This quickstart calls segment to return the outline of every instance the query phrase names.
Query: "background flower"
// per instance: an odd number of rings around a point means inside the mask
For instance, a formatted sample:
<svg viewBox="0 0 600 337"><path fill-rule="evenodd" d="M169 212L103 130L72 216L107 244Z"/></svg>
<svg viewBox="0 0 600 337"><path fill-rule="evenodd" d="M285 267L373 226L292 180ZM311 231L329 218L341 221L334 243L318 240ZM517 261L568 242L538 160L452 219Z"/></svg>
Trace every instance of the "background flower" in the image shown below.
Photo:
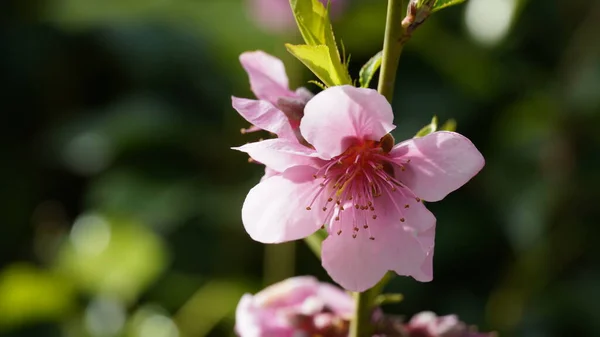
<svg viewBox="0 0 600 337"><path fill-rule="evenodd" d="M337 337L347 336L349 321L352 316L354 305L351 296L340 289L328 284L318 282L315 278L307 276L291 278L268 287L254 295L246 294L241 298L236 310L236 331L240 337L270 337L308 335L318 335L326 337Z"/></svg>

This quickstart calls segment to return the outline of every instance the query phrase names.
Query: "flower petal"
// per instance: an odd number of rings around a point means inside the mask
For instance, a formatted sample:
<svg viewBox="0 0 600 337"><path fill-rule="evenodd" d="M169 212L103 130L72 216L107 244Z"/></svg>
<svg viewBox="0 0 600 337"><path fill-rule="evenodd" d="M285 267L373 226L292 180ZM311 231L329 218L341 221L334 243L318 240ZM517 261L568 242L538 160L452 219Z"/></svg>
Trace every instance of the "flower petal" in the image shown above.
<svg viewBox="0 0 600 337"><path fill-rule="evenodd" d="M261 307L278 308L289 307L296 305L301 305L308 297L313 296L318 292L320 285L317 279L311 276L296 276L274 284L267 287L255 295L254 300L256 304Z"/></svg>
<svg viewBox="0 0 600 337"><path fill-rule="evenodd" d="M260 319L256 313L257 311L254 305L253 300L253 296L249 294L244 294L240 300L237 306L236 311L236 317L235 330L237 335L247 337L258 337L262 336L262 330Z"/></svg>
<svg viewBox="0 0 600 337"><path fill-rule="evenodd" d="M323 224L316 209L306 210L319 187L319 180L314 179L313 175L317 170L308 166L296 166L288 169L280 175L274 176L263 181L250 190L242 208L242 220L245 228L252 239L264 243L279 243L303 238L315 232Z"/></svg>
<svg viewBox="0 0 600 337"><path fill-rule="evenodd" d="M371 224L374 241L387 248L379 258L387 267L400 275L411 276L417 280L424 282L429 281L433 278L432 261L436 218L422 203L415 200L401 197L395 199L396 206L389 197L378 200L377 207L379 209L377 221ZM402 206L399 212L396 205ZM405 208L406 204L410 207Z"/></svg>
<svg viewBox="0 0 600 337"><path fill-rule="evenodd" d="M261 129L277 134L280 138L284 138L294 140L296 138L288 119L283 112L278 109L270 103L266 101L246 99L242 98L232 97L232 105L242 117L255 126Z"/></svg>
<svg viewBox="0 0 600 337"><path fill-rule="evenodd" d="M249 143L239 147L234 147L233 149L248 153L251 158L263 164L267 167L278 172L283 172L288 168L294 166L303 165L314 166L319 160L315 158L317 155L315 151L296 142L284 139L274 138L252 143Z"/></svg>
<svg viewBox="0 0 600 337"><path fill-rule="evenodd" d="M355 305L353 300L350 295L339 288L330 284L326 283L321 283L319 289L317 296L321 299L332 312L346 319L350 320L352 317Z"/></svg>
<svg viewBox="0 0 600 337"><path fill-rule="evenodd" d="M370 240L368 235L357 235L355 239L352 236L352 226L343 226L347 229L339 235L335 233L330 234L323 242L322 247L322 264L325 269L333 280L347 290L361 292L373 287L384 275L388 269L387 265L377 258L382 255L382 251L386 248L374 241Z"/></svg>
<svg viewBox="0 0 600 337"><path fill-rule="evenodd" d="M435 227L436 220L432 213L420 202L400 196L393 200L388 196L381 196L375 205L377 218L373 219L371 214L366 218L361 218L364 214L354 213L350 204L346 208L350 214L344 214L339 220L334 222L332 233L323 243L322 254L323 265L333 279L345 288L354 291L362 291L375 285L388 270L393 270L400 275L411 276L417 280L423 282L432 280L432 263ZM336 234L337 229L342 229L341 235ZM367 228L362 227L363 222L367 224ZM359 230L352 230L355 226ZM355 239L351 234L356 234Z"/></svg>
<svg viewBox="0 0 600 337"><path fill-rule="evenodd" d="M262 51L254 51L241 54L239 58L242 65L248 74L252 90L259 99L267 101L275 105L279 97L286 96L294 96L295 94L288 89L288 78L285 71L285 68L281 60Z"/></svg>
<svg viewBox="0 0 600 337"><path fill-rule="evenodd" d="M405 165L405 171L396 170L396 176L418 196L426 201L438 201L467 182L483 168L485 162L483 157L474 145L465 137L455 132L442 131L432 133L424 137L407 140L395 146L389 155L402 162L411 161Z"/></svg>
<svg viewBox="0 0 600 337"><path fill-rule="evenodd" d="M305 108L305 114L301 122L300 129L302 134L307 141L314 146L323 159L329 159L343 153L355 140L374 140L378 141L386 134L394 129L392 108L385 98L373 89L359 88L346 85L331 87L321 92L308 102Z"/></svg>

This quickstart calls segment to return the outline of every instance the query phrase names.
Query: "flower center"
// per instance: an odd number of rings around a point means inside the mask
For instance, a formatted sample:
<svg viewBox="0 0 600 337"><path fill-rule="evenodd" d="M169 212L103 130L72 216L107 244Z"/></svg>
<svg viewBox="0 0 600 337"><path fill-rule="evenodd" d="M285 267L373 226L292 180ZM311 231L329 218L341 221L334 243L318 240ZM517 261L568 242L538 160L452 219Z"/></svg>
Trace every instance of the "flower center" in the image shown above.
<svg viewBox="0 0 600 337"><path fill-rule="evenodd" d="M321 179L320 187L309 205L306 209L310 211L316 202L324 200L324 205L319 206L324 213L324 225L330 234L335 233L341 235L350 223L352 227L351 231L353 239L357 237L362 228L368 235L369 239L374 240L369 224L378 217L376 199L382 196L389 200L401 216L398 221L405 222L404 212L411 206L407 203L400 204L397 200L402 200L402 196L414 199L418 202L422 201L400 181L395 178L395 173L397 169L404 171L410 160L401 160L397 158L393 158L388 154L392 147L385 136L381 141L366 140L357 142L351 146L342 154L332 159L319 169L314 175L314 179Z"/></svg>

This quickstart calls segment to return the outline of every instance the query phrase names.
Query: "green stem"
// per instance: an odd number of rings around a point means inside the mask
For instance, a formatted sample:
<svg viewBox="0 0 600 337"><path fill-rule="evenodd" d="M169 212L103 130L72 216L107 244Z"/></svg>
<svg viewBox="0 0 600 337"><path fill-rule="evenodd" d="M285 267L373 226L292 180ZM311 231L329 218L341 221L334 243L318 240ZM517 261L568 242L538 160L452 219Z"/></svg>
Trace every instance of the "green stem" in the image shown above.
<svg viewBox="0 0 600 337"><path fill-rule="evenodd" d="M395 80L399 61L405 41L405 30L402 25L404 4L402 0L388 0L388 4L386 24L383 51L382 62L378 86L378 91L391 103L393 96Z"/></svg>
<svg viewBox="0 0 600 337"><path fill-rule="evenodd" d="M393 96L395 79L399 61L407 35L402 24L404 3L403 0L388 0L388 4L384 42L381 70L378 86L378 91L391 103ZM350 327L350 337L370 337L372 334L371 316L375 299L381 292L384 286L393 274L388 273L376 286L362 293L358 292L353 293L355 304L354 318L351 322Z"/></svg>

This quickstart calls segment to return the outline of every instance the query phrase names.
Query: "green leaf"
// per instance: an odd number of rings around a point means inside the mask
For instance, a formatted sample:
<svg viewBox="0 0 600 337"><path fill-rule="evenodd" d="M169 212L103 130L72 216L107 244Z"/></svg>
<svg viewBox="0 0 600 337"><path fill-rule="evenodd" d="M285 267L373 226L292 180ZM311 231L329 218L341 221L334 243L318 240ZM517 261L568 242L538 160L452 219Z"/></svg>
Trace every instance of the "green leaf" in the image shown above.
<svg viewBox="0 0 600 337"><path fill-rule="evenodd" d="M286 44L287 50L305 65L328 87L338 85L351 84L351 81L344 67L339 60L336 64L330 57L329 47L322 45L315 46L307 45L296 45Z"/></svg>
<svg viewBox="0 0 600 337"><path fill-rule="evenodd" d="M444 8L462 3L466 1L467 0L437 0L434 5L432 9L432 12L435 12L439 10Z"/></svg>
<svg viewBox="0 0 600 337"><path fill-rule="evenodd" d="M425 136L438 130L438 120L437 116L434 116L431 121L431 123L425 126L420 130L417 133L414 138L417 138Z"/></svg>
<svg viewBox="0 0 600 337"><path fill-rule="evenodd" d="M329 9L324 7L320 1L316 0L290 0L290 4L299 29L307 46L320 48L325 47L326 54L322 50L315 54L307 55L308 59L302 59L292 52L288 46L288 50L302 61L306 65L328 86L351 84L352 82L346 67L343 63L337 46L328 14ZM307 62L316 64L323 68L321 72L317 73ZM329 78L332 82L328 83L323 77ZM310 60L313 56L316 60ZM330 60L325 62L326 57ZM327 63L326 67L322 66Z"/></svg>
<svg viewBox="0 0 600 337"><path fill-rule="evenodd" d="M328 15L328 9L325 8L322 3L317 0L290 0L290 4L299 29L306 44L311 45L327 45L327 41L333 40L333 33Z"/></svg>
<svg viewBox="0 0 600 337"><path fill-rule="evenodd" d="M438 129L441 131L456 131L457 125L457 123L455 119L449 119Z"/></svg>
<svg viewBox="0 0 600 337"><path fill-rule="evenodd" d="M380 51L369 60L361 69L359 73L359 80L361 87L365 88L369 87L370 82L372 79L375 73L379 68L381 64L382 60L382 51Z"/></svg>

